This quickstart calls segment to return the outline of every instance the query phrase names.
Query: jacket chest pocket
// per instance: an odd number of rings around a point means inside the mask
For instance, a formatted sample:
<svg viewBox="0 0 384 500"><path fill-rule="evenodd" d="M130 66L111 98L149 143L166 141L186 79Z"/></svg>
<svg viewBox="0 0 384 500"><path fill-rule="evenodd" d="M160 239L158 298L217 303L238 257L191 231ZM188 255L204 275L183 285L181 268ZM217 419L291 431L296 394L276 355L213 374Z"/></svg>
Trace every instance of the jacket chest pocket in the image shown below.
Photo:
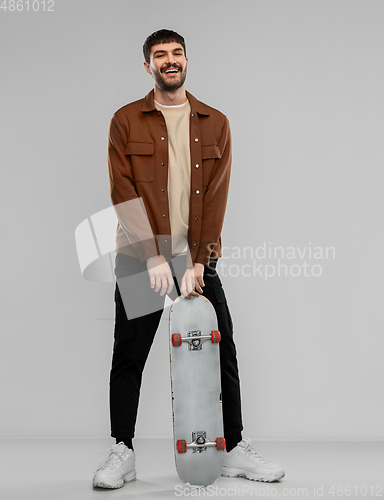
<svg viewBox="0 0 384 500"><path fill-rule="evenodd" d="M218 145L214 144L210 145L206 145L201 147L202 158L203 176L203 186L207 186L209 184L215 160L221 158L221 153Z"/></svg>
<svg viewBox="0 0 384 500"><path fill-rule="evenodd" d="M154 143L132 141L128 141L125 150L125 155L130 157L134 178L138 182L153 182L154 178Z"/></svg>

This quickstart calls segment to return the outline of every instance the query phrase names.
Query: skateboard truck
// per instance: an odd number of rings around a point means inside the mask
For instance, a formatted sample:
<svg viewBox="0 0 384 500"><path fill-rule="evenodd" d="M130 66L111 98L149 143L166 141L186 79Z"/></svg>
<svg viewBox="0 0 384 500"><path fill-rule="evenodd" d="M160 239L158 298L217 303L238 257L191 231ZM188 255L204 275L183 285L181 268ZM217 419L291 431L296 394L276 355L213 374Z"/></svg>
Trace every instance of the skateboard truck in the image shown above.
<svg viewBox="0 0 384 500"><path fill-rule="evenodd" d="M200 330L194 330L186 332L188 336L182 337L180 333L176 333L172 334L172 343L175 347L179 346L184 342L188 343L189 350L201 350L203 342L210 339L212 343L219 343L221 338L219 330L212 330L210 335L202 335Z"/></svg>
<svg viewBox="0 0 384 500"><path fill-rule="evenodd" d="M187 448L192 448L193 453L198 452L200 453L204 451L209 447L216 447L217 450L224 450L226 445L224 437L220 437L215 439L215 441L210 441L206 439L206 431L196 431L192 433L192 440L189 444L184 440L177 440L177 449L178 453L185 453L187 450Z"/></svg>

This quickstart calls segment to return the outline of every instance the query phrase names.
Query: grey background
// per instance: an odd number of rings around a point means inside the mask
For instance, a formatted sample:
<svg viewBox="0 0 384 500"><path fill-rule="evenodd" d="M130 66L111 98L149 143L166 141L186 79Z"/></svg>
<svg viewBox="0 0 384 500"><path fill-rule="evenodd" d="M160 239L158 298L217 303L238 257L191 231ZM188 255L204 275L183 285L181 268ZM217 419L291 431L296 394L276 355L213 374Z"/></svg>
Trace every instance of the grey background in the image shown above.
<svg viewBox="0 0 384 500"><path fill-rule="evenodd" d="M186 88L198 98L228 115L233 135L233 171L223 239L229 257L235 247L282 246L335 248L336 258L313 262L322 266L321 277L285 276L269 278L222 275L222 279L234 321L243 399L244 433L260 439L382 439L384 406L382 381L383 323L383 217L382 184L384 113L383 23L384 3L380 1L201 1L187 2L55 0L55 12L0 12L1 62L2 269L0 377L2 410L0 436L109 436L108 386L113 334L113 284L85 281L80 272L74 238L75 229L84 219L110 206L106 156L108 124L115 109L144 96L154 85L143 67L142 45L147 35L160 28L175 29L186 38L189 67ZM145 370L136 436L172 436L167 323L164 316ZM224 261L240 266L254 262L249 258Z"/></svg>

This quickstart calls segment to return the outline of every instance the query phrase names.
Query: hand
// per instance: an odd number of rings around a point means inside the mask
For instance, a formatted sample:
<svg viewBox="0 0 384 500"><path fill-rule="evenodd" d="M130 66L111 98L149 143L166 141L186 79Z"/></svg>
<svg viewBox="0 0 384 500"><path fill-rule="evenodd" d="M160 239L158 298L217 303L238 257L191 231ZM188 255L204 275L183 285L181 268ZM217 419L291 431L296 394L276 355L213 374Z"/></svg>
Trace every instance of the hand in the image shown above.
<svg viewBox="0 0 384 500"><path fill-rule="evenodd" d="M165 293L169 294L172 290L174 283L172 273L168 264L165 259L162 255L155 255L155 256L148 258L146 262L148 271L151 287L157 293L161 288L160 294L162 297Z"/></svg>
<svg viewBox="0 0 384 500"><path fill-rule="evenodd" d="M203 293L203 289L201 288L205 286L203 279L204 265L199 263L195 263L193 267L186 270L182 279L180 292L188 299L191 299L191 295L196 296Z"/></svg>

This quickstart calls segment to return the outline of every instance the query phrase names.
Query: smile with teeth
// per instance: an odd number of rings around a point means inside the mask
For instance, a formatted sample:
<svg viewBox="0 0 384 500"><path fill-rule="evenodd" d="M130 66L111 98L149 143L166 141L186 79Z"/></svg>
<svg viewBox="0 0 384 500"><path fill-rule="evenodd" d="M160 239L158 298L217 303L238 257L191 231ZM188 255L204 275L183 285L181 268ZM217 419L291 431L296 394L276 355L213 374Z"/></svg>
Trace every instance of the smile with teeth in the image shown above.
<svg viewBox="0 0 384 500"><path fill-rule="evenodd" d="M179 70L176 68L170 68L166 70L165 69L164 73L169 74L174 74L178 73Z"/></svg>

